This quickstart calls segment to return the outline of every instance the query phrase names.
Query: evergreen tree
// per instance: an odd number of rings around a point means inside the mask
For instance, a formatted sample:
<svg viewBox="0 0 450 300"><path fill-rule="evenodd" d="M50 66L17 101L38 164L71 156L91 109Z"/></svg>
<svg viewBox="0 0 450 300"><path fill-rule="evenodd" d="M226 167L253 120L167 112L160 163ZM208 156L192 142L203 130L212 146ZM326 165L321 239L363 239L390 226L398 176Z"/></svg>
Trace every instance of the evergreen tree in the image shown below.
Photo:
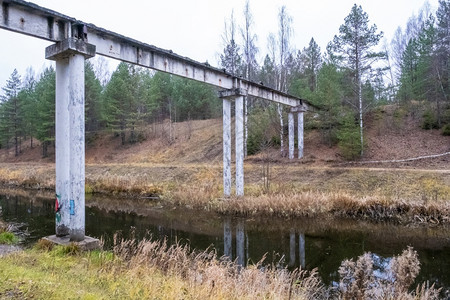
<svg viewBox="0 0 450 300"><path fill-rule="evenodd" d="M332 45L332 49L342 67L346 68L351 75L353 84L353 90L354 100L353 105L357 108L359 120L360 134L361 156L363 153L363 147L364 143L363 132L363 117L365 106L363 96L363 80L374 62L384 57L384 53L380 52L378 53L373 51L372 48L378 45L378 44L384 33L377 33L377 25L369 26L369 19L367 14L363 11L362 7L355 4L352 8L350 13L345 19L345 23L340 27L338 36L335 36Z"/></svg>
<svg viewBox="0 0 450 300"><path fill-rule="evenodd" d="M101 96L102 88L101 84L99 80L96 76L93 67L92 63L90 61L86 61L85 64L85 130L88 137L93 133L98 130L100 126L101 112Z"/></svg>
<svg viewBox="0 0 450 300"><path fill-rule="evenodd" d="M321 51L320 48L312 37L310 41L308 47L303 50L301 57L301 61L303 72L308 84L309 90L314 91L317 87L317 79L318 73L322 63Z"/></svg>
<svg viewBox="0 0 450 300"><path fill-rule="evenodd" d="M36 125L36 130L37 138L41 141L42 147L42 157L48 157L48 146L54 141L55 137L55 71L53 67L50 67L45 69L36 85L34 95L37 103L36 108L38 121Z"/></svg>
<svg viewBox="0 0 450 300"><path fill-rule="evenodd" d="M0 126L2 131L2 138L9 147L9 142L10 138L14 138L15 156L19 156L19 140L21 135L22 125L22 104L20 100L19 95L21 84L21 80L17 70L15 68L10 77L7 81L7 83L3 90L5 94L2 104L2 117Z"/></svg>
<svg viewBox="0 0 450 300"><path fill-rule="evenodd" d="M37 104L38 104L35 91L35 87L36 83L33 75L30 77L26 78L24 88L20 91L19 96L22 102L22 106L23 118L22 126L24 138L29 137L30 141L30 147L33 148L33 137L37 136L37 124L39 123L39 119L37 117Z"/></svg>
<svg viewBox="0 0 450 300"><path fill-rule="evenodd" d="M236 37L235 32L236 26L234 17L234 13L232 12L229 25L225 20L225 27L223 37L222 35L223 42L225 46L223 50L223 54L220 55L220 63L221 67L225 69L229 73L233 75L237 75L241 72L242 64L242 60L239 47L236 41Z"/></svg>
<svg viewBox="0 0 450 300"><path fill-rule="evenodd" d="M122 61L118 66L115 72L112 74L111 79L106 86L103 101L103 110L102 118L106 124L115 134L120 135L122 144L125 145L126 141L127 120L128 120L130 109L130 103L133 103L131 89L132 84L131 80L131 76L128 65Z"/></svg>
<svg viewBox="0 0 450 300"><path fill-rule="evenodd" d="M450 0L440 0L438 9L436 13L437 26L436 31L437 38L436 53L436 69L438 90L438 94L436 95L438 104L441 98L449 107L450 97ZM447 116L447 120L441 120L441 113L438 109L438 122L444 121L448 124L450 124L450 108L448 108Z"/></svg>
<svg viewBox="0 0 450 300"><path fill-rule="evenodd" d="M271 59L269 55L266 55L258 77L260 82L262 84L271 88L276 88L276 69L275 62Z"/></svg>
<svg viewBox="0 0 450 300"><path fill-rule="evenodd" d="M176 121L184 121L194 119L207 119L219 116L221 106L221 102L218 98L213 88L203 83L181 78L174 78L173 89L172 96L174 100L177 113L177 117Z"/></svg>

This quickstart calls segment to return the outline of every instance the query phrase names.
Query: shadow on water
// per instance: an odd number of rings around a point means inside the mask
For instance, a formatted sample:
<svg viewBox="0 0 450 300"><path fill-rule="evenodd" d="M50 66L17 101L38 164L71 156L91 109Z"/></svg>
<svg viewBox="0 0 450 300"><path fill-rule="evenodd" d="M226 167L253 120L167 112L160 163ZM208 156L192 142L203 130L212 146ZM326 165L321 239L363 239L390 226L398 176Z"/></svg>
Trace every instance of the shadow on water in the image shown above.
<svg viewBox="0 0 450 300"><path fill-rule="evenodd" d="M176 208L166 209L157 204L142 200L92 197L86 200L86 235L103 238L107 247L111 247L113 234L119 231L124 238L128 238L133 231L137 239L147 236L159 239L165 239L170 243L189 243L192 248L203 250L209 247L215 248L219 256L225 255L244 267L248 263L256 263L266 256L265 262L294 268L301 266L307 269L317 268L325 283L329 284L338 281L337 270L344 259L356 258L366 252L371 252L379 276L383 276L384 269L389 263L392 256L398 255L410 245L417 250L421 264L421 271L416 282L428 281L448 290L450 286L450 233L449 227L409 227L344 220L308 219L285 220L269 218L230 218L211 213ZM54 234L54 200L30 195L22 196L0 195L0 219L17 224L23 234L25 245L30 245L41 237Z"/></svg>

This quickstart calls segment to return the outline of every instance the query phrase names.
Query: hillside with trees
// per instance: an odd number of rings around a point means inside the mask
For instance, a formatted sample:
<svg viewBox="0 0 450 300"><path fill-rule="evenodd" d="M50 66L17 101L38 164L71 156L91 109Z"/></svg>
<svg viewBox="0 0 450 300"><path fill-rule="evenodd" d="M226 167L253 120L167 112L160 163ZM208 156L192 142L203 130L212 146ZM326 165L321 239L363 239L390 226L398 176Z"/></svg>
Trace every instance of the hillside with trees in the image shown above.
<svg viewBox="0 0 450 300"><path fill-rule="evenodd" d="M426 4L417 16L412 16L404 28L399 28L390 44L381 45L383 35L360 5L354 5L326 49L321 49L313 37L307 46L298 51L292 43L292 18L286 6L281 7L278 13L278 31L268 35L268 48L264 54L259 47L249 1L243 9L244 24L236 24L234 13L225 23L219 64L228 72L306 99L319 108L306 114L306 132L305 151L334 154L320 159L327 161L390 159L408 158L417 155L431 155L450 151L450 0L440 0L437 12L431 11ZM221 102L215 89L202 83L187 80L163 73L147 70L121 62L109 77L104 75L105 67L87 61L85 67L85 89L87 153L100 145L107 148L112 143L117 151L126 151L135 146L151 143L155 138L167 146L177 144L181 131L187 142L192 137L194 129L210 124L201 135L210 137L217 145L210 149L214 155L220 155L220 124L217 120L222 114ZM26 149L39 149L39 157L50 157L54 151L55 71L53 67L49 67L37 76L31 68L24 75L15 70L2 88L4 96L0 98L0 148L3 160L27 160ZM245 102L245 145L249 155L261 155L276 148L279 153L276 157L286 156L286 121L287 108L249 97ZM391 148L404 155L397 155Z"/></svg>

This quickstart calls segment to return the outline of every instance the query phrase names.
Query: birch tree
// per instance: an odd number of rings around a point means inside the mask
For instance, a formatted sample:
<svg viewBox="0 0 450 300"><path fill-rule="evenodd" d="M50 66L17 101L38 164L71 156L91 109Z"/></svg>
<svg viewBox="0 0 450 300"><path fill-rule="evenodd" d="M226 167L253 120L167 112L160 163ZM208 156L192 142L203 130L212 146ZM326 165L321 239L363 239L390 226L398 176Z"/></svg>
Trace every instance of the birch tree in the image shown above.
<svg viewBox="0 0 450 300"><path fill-rule="evenodd" d="M249 0L247 0L244 9L244 26L240 28L241 35L243 42L243 72L244 70L243 77L249 80L254 80L256 77L256 72L258 64L256 60L256 56L259 49L256 46L257 36L253 32L253 24L254 26L253 16L250 9L250 5ZM244 102L244 155L247 156L248 126L248 119L249 101L248 97L245 97Z"/></svg>
<svg viewBox="0 0 450 300"><path fill-rule="evenodd" d="M291 55L291 38L293 34L292 23L292 18L287 11L286 6L282 6L279 11L278 18L279 27L278 28L278 36L277 40L278 50L278 70L277 89L283 92L287 92L288 86L288 71L287 62ZM280 141L281 155L284 156L285 155L284 146L284 128L283 111L282 106L278 103L277 109L280 121Z"/></svg>
<svg viewBox="0 0 450 300"><path fill-rule="evenodd" d="M341 66L349 71L351 75L353 83L353 90L354 102L352 103L358 112L359 124L360 132L361 156L363 155L364 139L364 130L363 115L365 110L362 89L363 82L366 74L370 74L371 65L380 59L384 58L385 54L382 52L376 52L372 49L377 46L383 35L383 32L377 32L377 25L369 26L369 18L367 13L363 11L362 7L355 4L352 8L350 13L345 19L345 23L339 27L339 35L335 36L332 43L332 48Z"/></svg>
<svg viewBox="0 0 450 300"><path fill-rule="evenodd" d="M224 48L223 52L220 56L220 66L233 75L238 75L241 65L241 56L240 52L239 47L236 41L236 22L234 18L234 12L232 12L230 18L229 23L225 20L224 32L222 38L224 44Z"/></svg>

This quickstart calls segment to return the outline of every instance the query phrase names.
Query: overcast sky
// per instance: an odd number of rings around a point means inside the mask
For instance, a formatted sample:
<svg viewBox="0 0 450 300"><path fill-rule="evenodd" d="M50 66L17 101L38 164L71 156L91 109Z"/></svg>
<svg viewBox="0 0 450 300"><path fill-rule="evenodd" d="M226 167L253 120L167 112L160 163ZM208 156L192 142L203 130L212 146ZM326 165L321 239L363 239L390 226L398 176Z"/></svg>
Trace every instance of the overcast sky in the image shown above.
<svg viewBox="0 0 450 300"><path fill-rule="evenodd" d="M125 1L87 0L68 1L54 0L33 0L37 4L75 18L158 47L171 50L180 55L202 62L208 61L212 65L217 66L217 58L223 47L221 36L224 30L224 19L229 18L233 8L237 24L242 24L242 12L246 0L229 0L225 1L207 0L163 0L155 1L129 0ZM389 42L398 26L404 26L411 15L418 12L426 0L308 0L250 0L250 6L254 19L254 30L258 37L258 44L261 56L267 53L266 41L270 32L277 33L277 17L280 6L285 5L293 20L294 36L292 42L296 49L304 49L313 36L323 51L334 35L338 34L339 28L355 2L368 13L371 24L375 23ZM0 87L5 86L7 80L15 67L23 77L27 67L32 66L35 72L41 72L45 66L51 64L44 57L44 50L50 43L0 29ZM438 0L428 0L433 10L438 7Z"/></svg>

